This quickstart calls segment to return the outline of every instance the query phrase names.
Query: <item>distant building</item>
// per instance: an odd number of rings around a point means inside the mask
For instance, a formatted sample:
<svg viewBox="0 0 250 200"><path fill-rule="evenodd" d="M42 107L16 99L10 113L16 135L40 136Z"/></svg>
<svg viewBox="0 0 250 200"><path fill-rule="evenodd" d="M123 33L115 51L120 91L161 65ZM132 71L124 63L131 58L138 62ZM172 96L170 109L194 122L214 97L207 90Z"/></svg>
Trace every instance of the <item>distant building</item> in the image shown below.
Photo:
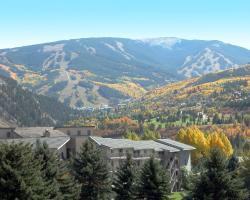
<svg viewBox="0 0 250 200"><path fill-rule="evenodd" d="M81 146L86 140L89 136L93 135L94 126L84 126L80 127L20 127L0 128L0 142L19 142L30 143L35 146L37 140L47 143L50 149L57 151L58 155L63 159L69 158L70 155L79 152Z"/></svg>
<svg viewBox="0 0 250 200"><path fill-rule="evenodd" d="M96 147L101 150L102 155L107 163L110 169L111 173L115 172L120 165L125 160L127 155L130 154L135 162L137 166L142 166L145 162L147 160L152 156L160 161L164 168L169 171L170 178L171 184L171 191L178 191L181 186L181 168L184 167L188 170L191 170L191 151L195 149L194 147L168 139L160 139L155 141L151 140L139 141L134 141L127 139L117 139L97 137L90 137L90 141L92 141Z"/></svg>
<svg viewBox="0 0 250 200"><path fill-rule="evenodd" d="M75 153L80 151L80 148L89 136L93 136L94 132L95 126L83 126L79 127L71 126L63 126L61 127L55 127L54 129L63 133L70 137L70 141L68 142L66 146L67 150L67 158L69 158L70 154L75 154Z"/></svg>

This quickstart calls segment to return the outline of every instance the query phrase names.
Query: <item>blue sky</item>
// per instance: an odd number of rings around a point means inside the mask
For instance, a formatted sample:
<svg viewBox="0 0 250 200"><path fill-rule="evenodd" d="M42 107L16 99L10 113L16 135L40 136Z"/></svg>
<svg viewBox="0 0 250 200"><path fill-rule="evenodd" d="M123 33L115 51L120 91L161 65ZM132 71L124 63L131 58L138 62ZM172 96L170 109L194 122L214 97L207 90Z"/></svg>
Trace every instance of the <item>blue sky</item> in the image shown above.
<svg viewBox="0 0 250 200"><path fill-rule="evenodd" d="M88 37L117 37L140 38L163 37L177 37L191 39L214 39L242 46L250 49L250 0L2 0L0 6L0 48L4 48L68 39Z"/></svg>

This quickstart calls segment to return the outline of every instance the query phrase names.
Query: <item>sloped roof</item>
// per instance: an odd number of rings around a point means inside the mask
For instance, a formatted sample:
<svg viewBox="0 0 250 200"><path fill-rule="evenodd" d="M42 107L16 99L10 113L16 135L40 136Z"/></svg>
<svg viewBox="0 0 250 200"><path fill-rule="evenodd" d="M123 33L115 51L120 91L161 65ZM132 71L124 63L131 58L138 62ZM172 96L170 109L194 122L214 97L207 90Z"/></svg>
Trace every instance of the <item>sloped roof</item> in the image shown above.
<svg viewBox="0 0 250 200"><path fill-rule="evenodd" d="M192 146L179 142L176 141L171 139L158 139L157 141L163 144L165 144L181 150L194 150L196 149Z"/></svg>
<svg viewBox="0 0 250 200"><path fill-rule="evenodd" d="M66 134L58 130L56 130L52 127L18 127L16 128L15 128L14 132L20 136L24 138L40 138L44 136L45 131L49 131L50 135L50 137L60 137L67 136Z"/></svg>
<svg viewBox="0 0 250 200"><path fill-rule="evenodd" d="M107 138L97 137L91 136L90 138L99 145L107 146L108 147L112 149L127 148L132 148L135 150L141 150L152 149L156 151L161 151L166 150L172 152L176 152L181 151L178 149L164 144L151 140L135 141L127 139L117 139Z"/></svg>
<svg viewBox="0 0 250 200"><path fill-rule="evenodd" d="M0 142L9 143L23 143L28 144L28 143L34 146L35 148L36 143L38 140L42 143L46 142L47 143L49 148L52 149L58 150L59 149L70 140L70 137L44 137L40 138L27 138L9 139L1 139Z"/></svg>

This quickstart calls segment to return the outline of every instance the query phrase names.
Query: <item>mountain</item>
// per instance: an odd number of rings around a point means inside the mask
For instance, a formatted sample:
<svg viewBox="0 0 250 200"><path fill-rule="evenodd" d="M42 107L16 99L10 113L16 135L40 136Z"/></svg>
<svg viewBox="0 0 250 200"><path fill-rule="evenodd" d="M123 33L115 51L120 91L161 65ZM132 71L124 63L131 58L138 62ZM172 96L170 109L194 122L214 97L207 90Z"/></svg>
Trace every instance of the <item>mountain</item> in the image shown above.
<svg viewBox="0 0 250 200"><path fill-rule="evenodd" d="M60 102L49 97L44 96L35 94L27 90L25 90L20 86L12 79L1 76L0 77L0 127L13 126L48 126L52 125L61 124L77 116L77 112Z"/></svg>
<svg viewBox="0 0 250 200"><path fill-rule="evenodd" d="M83 39L78 39L54 42L50 43L0 50L0 74L11 77L19 82L23 86L39 94L55 97L59 100L73 107L94 106L105 104L115 103L132 98L138 98L153 88L182 79L186 77L199 76L208 73L247 63L250 61L250 50L218 41L188 40L176 38L131 39L119 38L85 38Z"/></svg>
<svg viewBox="0 0 250 200"><path fill-rule="evenodd" d="M155 111L166 110L174 108L188 110L198 109L199 111L210 110L213 114L215 111L226 112L243 112L250 113L250 65L245 65L240 67L229 69L214 73L210 73L197 78L193 78L166 85L166 86L158 88L149 92L142 97L138 102L146 107Z"/></svg>

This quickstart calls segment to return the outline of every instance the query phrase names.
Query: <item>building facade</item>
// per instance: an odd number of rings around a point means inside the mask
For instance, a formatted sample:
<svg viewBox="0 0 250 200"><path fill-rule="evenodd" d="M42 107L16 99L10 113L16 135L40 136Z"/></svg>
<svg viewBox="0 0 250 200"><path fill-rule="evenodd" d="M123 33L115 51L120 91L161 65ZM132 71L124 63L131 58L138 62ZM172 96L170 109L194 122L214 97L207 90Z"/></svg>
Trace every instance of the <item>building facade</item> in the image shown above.
<svg viewBox="0 0 250 200"><path fill-rule="evenodd" d="M35 146L37 139L48 144L49 148L57 152L61 159L65 159L69 158L73 154L80 151L80 148L89 136L93 135L94 130L95 126L83 126L79 127L18 127L0 128L0 142L20 142L29 143Z"/></svg>
<svg viewBox="0 0 250 200"><path fill-rule="evenodd" d="M94 144L96 148L100 149L100 150L105 161L106 161L111 173L115 172L120 165L124 162L128 154L130 154L133 160L138 167L141 167L152 155L155 159L159 160L163 167L168 171L170 179L171 192L178 191L181 186L181 168L184 167L188 170L191 170L191 151L195 149L194 147L177 142L173 140L168 139L164 139L153 141L154 140L140 141L134 141L126 139L117 139L97 137L90 137L90 141ZM171 145L168 144L171 143Z"/></svg>

